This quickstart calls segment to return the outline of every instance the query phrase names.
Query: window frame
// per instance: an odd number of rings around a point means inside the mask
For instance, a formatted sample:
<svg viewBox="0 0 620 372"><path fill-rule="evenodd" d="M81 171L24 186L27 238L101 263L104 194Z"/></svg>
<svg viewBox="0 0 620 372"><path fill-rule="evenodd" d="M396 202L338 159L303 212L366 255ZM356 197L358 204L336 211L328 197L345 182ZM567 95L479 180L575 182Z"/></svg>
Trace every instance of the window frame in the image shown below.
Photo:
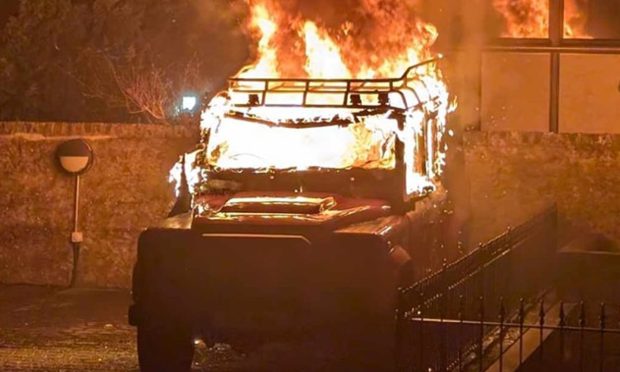
<svg viewBox="0 0 620 372"><path fill-rule="evenodd" d="M565 9L564 4L565 0L549 0L549 14L548 18L549 26L548 34L546 38L516 38L499 36L492 39L489 44L493 46L507 46L554 47L620 47L620 35L616 38L575 38L565 37L564 32Z"/></svg>
<svg viewBox="0 0 620 372"><path fill-rule="evenodd" d="M482 53L489 52L511 52L548 54L550 59L550 78L549 117L549 133L560 133L559 113L560 109L560 71L561 55L566 54L613 54L620 55L620 39L600 39L568 38L564 37L564 0L549 0L549 34L547 38L516 38L498 37L489 41L486 47L482 48ZM483 118L479 117L479 129Z"/></svg>

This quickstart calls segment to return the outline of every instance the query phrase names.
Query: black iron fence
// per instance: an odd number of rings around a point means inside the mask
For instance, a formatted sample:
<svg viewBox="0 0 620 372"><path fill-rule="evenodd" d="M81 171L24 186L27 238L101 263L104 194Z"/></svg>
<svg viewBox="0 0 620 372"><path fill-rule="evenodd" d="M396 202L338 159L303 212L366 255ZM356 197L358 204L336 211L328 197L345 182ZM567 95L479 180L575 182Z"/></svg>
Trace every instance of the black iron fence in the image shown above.
<svg viewBox="0 0 620 372"><path fill-rule="evenodd" d="M565 370L620 370L620 334L620 329L612 328L618 313L602 303L595 312L583 303L562 303L551 289L555 271L553 258L557 248L557 210L552 207L521 226L507 231L454 263L444 265L442 270L401 291L398 315L397 350L398 369L405 371L422 371L545 370L561 368Z"/></svg>

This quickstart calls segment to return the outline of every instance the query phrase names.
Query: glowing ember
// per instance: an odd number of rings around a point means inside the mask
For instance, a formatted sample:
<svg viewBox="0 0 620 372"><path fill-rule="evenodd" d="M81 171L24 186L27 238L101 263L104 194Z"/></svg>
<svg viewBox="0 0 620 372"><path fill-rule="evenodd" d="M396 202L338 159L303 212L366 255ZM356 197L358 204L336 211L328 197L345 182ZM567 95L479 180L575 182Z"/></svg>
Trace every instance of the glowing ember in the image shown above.
<svg viewBox="0 0 620 372"><path fill-rule="evenodd" d="M201 155L186 161L186 169L191 170L188 181L192 190L200 180L198 168L226 170L251 169L257 172L270 170L345 169L396 169L396 140L405 145L406 189L411 194L432 188L443 169L446 147L443 141L447 114L456 107L449 104L449 94L436 63L425 64L409 72L408 67L432 58L431 48L438 35L435 27L417 18L409 6L400 1L359 0L361 8L356 13L363 18L360 23L346 22L338 27L329 28L295 14L287 14L275 0L247 0L251 9L248 28L257 39L256 58L254 63L241 69L229 91L214 98L202 116L201 128L206 139ZM393 109L366 112L347 103L351 98L348 89L357 90L362 105L378 105L380 98L376 91L385 91L391 107L402 109L404 113L403 126L393 116ZM366 79L402 77L391 82L351 82L343 79ZM172 178L179 181L182 167L178 166L173 170ZM260 79L298 78L270 83ZM316 79L341 79L320 82ZM303 78L315 79L309 82Z"/></svg>
<svg viewBox="0 0 620 372"><path fill-rule="evenodd" d="M549 38L549 0L493 0L493 5L497 12L501 14L505 22L505 29L501 36L512 38ZM564 19L564 36L568 38L589 38L584 29L584 16L576 0L568 0L564 2L565 10Z"/></svg>

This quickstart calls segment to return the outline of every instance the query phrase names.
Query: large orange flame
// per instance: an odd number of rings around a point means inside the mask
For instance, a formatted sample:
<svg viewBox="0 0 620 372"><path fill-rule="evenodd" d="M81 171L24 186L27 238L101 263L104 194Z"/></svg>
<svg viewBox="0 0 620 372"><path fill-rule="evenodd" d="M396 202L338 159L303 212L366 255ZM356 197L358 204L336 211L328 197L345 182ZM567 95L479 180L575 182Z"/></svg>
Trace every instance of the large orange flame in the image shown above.
<svg viewBox="0 0 620 372"><path fill-rule="evenodd" d="M358 0L360 8L354 10L362 20L360 24L345 22L338 27L325 27L315 21L306 19L297 14L291 15L286 13L276 0L248 0L252 10L249 26L259 37L256 62L241 71L239 77L293 77L368 78L381 76L386 77L398 76L409 66L432 57L431 48L438 36L436 28L431 24L420 20L405 1Z"/></svg>
<svg viewBox="0 0 620 372"><path fill-rule="evenodd" d="M446 149L443 139L446 128L446 115L456 107L449 104L448 90L437 64L431 63L419 69L421 83L430 96L440 98L431 103L438 117L429 120L422 111L408 114L406 129L399 129L396 121L387 115L368 116L364 121L344 127L330 126L308 129L292 129L288 127L255 125L242 130L240 125L229 126L233 121L244 119L226 117L230 103L224 96L217 96L203 114L202 130L209 133L209 144L203 151L207 162L220 168L283 169L306 169L310 167L341 168L393 168L395 163L393 145L396 137L409 141L407 188L411 193L431 187L443 169ZM291 78L360 79L400 77L410 66L433 57L432 47L438 36L437 29L431 24L420 20L408 2L399 0L357 0L358 8L351 12L352 19L329 25L319 19L310 19L283 7L282 2L275 0L247 0L250 10L247 30L256 39L255 60L240 70L237 78ZM308 109L301 106L284 108L272 107L255 107L250 110L253 117L272 123L283 123L289 121L314 121L318 118L329 120L338 117L346 119L353 114L345 109ZM278 104L294 102L294 95L286 93L277 95ZM425 160L426 174L415 173L421 158ZM191 177L190 186L198 182L198 178ZM256 90L263 89L262 83L257 81ZM182 168L177 167L174 179Z"/></svg>

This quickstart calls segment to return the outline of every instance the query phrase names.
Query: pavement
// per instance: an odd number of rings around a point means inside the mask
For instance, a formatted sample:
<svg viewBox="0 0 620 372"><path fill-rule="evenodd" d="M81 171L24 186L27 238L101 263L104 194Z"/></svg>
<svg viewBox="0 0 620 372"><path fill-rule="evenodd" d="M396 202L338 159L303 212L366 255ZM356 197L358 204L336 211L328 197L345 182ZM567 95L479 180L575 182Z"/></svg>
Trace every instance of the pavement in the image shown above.
<svg viewBox="0 0 620 372"><path fill-rule="evenodd" d="M129 290L73 289L20 285L0 285L0 371L139 371L136 349L136 329L128 325L127 311L130 301ZM229 346L220 344L208 348L203 344L197 344L193 371L248 371L260 369L260 365L268 360L263 356L246 356L233 351Z"/></svg>
<svg viewBox="0 0 620 372"><path fill-rule="evenodd" d="M129 292L125 290L110 290L68 289L20 285L0 285L0 371L138 371L135 338L135 329L127 324L126 310L130 300Z"/></svg>
<svg viewBox="0 0 620 372"><path fill-rule="evenodd" d="M127 310L130 303L129 290L85 289L75 289L22 285L0 285L0 371L139 371L136 349L136 329L128 325ZM197 343L193 371L227 372L232 371L285 371L320 370L315 361L310 363L304 353L317 351L316 345L305 345L266 344L256 351L247 355L234 351L229 345L219 344L209 348L203 343Z"/></svg>

